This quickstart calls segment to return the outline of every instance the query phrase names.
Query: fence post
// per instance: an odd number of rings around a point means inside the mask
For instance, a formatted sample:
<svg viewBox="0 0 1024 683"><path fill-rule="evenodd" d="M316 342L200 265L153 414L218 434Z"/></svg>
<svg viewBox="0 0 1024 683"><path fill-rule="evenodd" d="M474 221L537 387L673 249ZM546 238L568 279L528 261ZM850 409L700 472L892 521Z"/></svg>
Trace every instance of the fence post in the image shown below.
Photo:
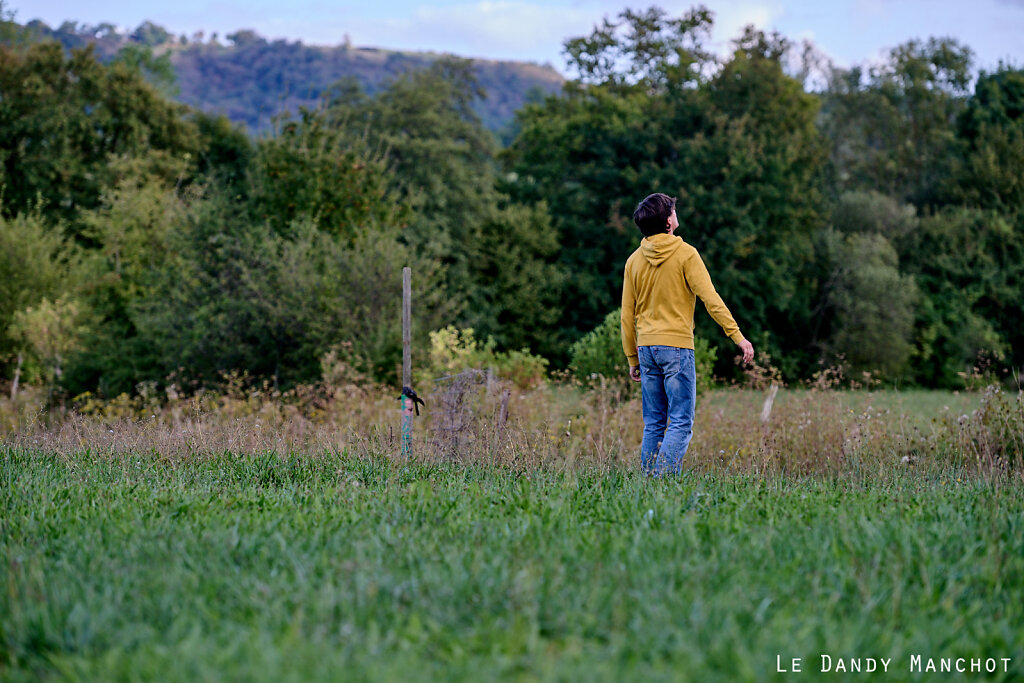
<svg viewBox="0 0 1024 683"><path fill-rule="evenodd" d="M407 397L404 392L404 388L412 386L411 369L411 267L403 267L402 273L403 283L402 327L403 339L403 354L402 377L403 393L401 397L401 454L405 459L410 455L412 438L414 410L415 404L411 397Z"/></svg>

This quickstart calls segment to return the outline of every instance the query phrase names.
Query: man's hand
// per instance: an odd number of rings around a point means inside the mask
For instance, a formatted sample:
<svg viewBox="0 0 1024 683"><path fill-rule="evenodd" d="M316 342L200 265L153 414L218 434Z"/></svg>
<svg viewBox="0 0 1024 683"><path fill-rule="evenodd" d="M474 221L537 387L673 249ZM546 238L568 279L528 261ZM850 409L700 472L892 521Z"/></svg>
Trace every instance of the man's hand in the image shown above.
<svg viewBox="0 0 1024 683"><path fill-rule="evenodd" d="M629 371L629 376L632 381L637 382L641 382L641 374L639 366L630 366Z"/></svg>
<svg viewBox="0 0 1024 683"><path fill-rule="evenodd" d="M748 364L752 362L754 357L754 349L752 345L748 340L744 339L739 345L743 353L743 363Z"/></svg>

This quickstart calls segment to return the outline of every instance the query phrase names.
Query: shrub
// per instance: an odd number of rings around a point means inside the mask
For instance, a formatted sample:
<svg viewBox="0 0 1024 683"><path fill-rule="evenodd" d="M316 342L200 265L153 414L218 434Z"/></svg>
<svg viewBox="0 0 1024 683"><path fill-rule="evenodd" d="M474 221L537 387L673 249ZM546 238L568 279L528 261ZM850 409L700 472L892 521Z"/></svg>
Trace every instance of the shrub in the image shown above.
<svg viewBox="0 0 1024 683"><path fill-rule="evenodd" d="M430 333L430 360L427 368L428 380L457 373L470 368L483 369L493 369L499 377L510 381L520 388L531 388L544 382L548 360L534 355L527 348L505 352L495 351L496 343L490 336L486 341L477 340L472 328L459 329L452 325Z"/></svg>
<svg viewBox="0 0 1024 683"><path fill-rule="evenodd" d="M622 349L620 330L620 311L617 309L607 315L602 323L573 344L570 350L570 369L577 378L585 382L591 381L594 376L602 376L609 379L623 378L626 364Z"/></svg>

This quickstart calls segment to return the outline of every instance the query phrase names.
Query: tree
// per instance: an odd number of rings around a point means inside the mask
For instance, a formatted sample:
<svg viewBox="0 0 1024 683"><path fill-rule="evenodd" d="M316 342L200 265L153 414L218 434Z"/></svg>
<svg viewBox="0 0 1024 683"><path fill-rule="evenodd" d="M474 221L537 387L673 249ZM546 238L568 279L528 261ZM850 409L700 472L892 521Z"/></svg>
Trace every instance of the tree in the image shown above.
<svg viewBox="0 0 1024 683"><path fill-rule="evenodd" d="M867 232L856 232L846 235L830 230L823 234L824 248L831 264L831 273L823 292L824 313L833 316L832 331L823 348L830 360L844 362L851 377L869 372L877 378L893 380L906 376L908 361L911 355L918 291L913 278L899 272L897 252L882 234Z"/></svg>
<svg viewBox="0 0 1024 683"><path fill-rule="evenodd" d="M564 47L570 69L576 72L576 83L629 89L639 86L649 91L663 91L694 84L701 80L703 69L713 58L702 46L710 36L713 15L705 6L699 6L677 18L673 18L660 8L653 6L644 11L624 10L615 23L607 18L588 36L568 39Z"/></svg>
<svg viewBox="0 0 1024 683"><path fill-rule="evenodd" d="M131 35L132 39L144 45L151 47L162 45L174 37L166 29L149 21L145 21L137 27Z"/></svg>
<svg viewBox="0 0 1024 683"><path fill-rule="evenodd" d="M182 196L158 176L150 173L144 160L129 160L116 165L115 172L120 176L116 186L105 192L99 207L81 212L80 234L92 246L85 254L80 297L84 306L81 315L87 329L82 345L69 359L62 383L73 395L91 390L109 396L132 391L138 382L158 374L161 361L152 345L140 337L133 309L138 302L152 295L151 272L165 263L171 246L172 235L186 226L194 209L194 190Z"/></svg>
<svg viewBox="0 0 1024 683"><path fill-rule="evenodd" d="M937 203L940 198L940 188L950 172L954 140L954 121L964 105L971 76L972 51L950 38L932 38L926 41L910 41L890 50L888 62L865 71L862 67L832 70L828 89L823 96L822 128L831 145L831 176L836 194L849 190L874 190L920 207Z"/></svg>
<svg viewBox="0 0 1024 683"><path fill-rule="evenodd" d="M899 250L905 246L907 240L918 227L917 211L914 206L902 203L892 198L875 191L851 191L841 195L831 208L831 225L839 232L845 235L860 233L878 234L884 237Z"/></svg>
<svg viewBox="0 0 1024 683"><path fill-rule="evenodd" d="M989 258L1000 265L996 280L986 280L992 293L984 299L980 309L998 330L1009 351L1007 359L1014 367L1024 367L1024 70L1002 66L993 73L981 73L977 80L974 93L959 119L957 128L961 152L958 166L947 188L948 197L956 203L993 212L988 219L992 225L1006 225L1008 230L1000 231L1000 239L980 239L990 251Z"/></svg>
<svg viewBox="0 0 1024 683"><path fill-rule="evenodd" d="M791 46L784 39L748 28L736 42L732 57L706 86L715 115L704 137L694 141L690 179L682 186L679 219L687 228L683 234L703 253L721 294L748 333L777 360L785 374L797 375L809 368L814 356L808 331L817 288L813 278L813 237L823 218L822 180L825 160L823 143L814 123L819 109L816 99L804 92L800 83L784 73L781 63Z"/></svg>
<svg viewBox="0 0 1024 683"><path fill-rule="evenodd" d="M80 323L80 307L77 302L59 299L52 301L44 298L40 303L15 313L10 329L11 336L25 347L41 365L51 399L54 388L61 382L65 362L71 352L78 347L84 330Z"/></svg>
<svg viewBox="0 0 1024 683"><path fill-rule="evenodd" d="M954 201L976 207L992 209L1014 215L1024 213L1024 70L1002 67L993 72L980 74L975 85L975 91L958 120L957 131L963 150L963 160L947 190Z"/></svg>
<svg viewBox="0 0 1024 683"><path fill-rule="evenodd" d="M249 180L250 220L265 222L283 236L294 225L308 219L320 229L337 235L344 240L352 241L370 225L388 224L397 225L406 218L406 206L388 185L386 165L382 156L347 138L330 124L324 111L302 110L297 119L284 119L277 134L260 141L256 148Z"/></svg>
<svg viewBox="0 0 1024 683"><path fill-rule="evenodd" d="M622 262L638 241L630 217L634 203L656 188L673 193L677 183L663 188L651 179L662 156L659 150L665 143L655 122L644 124L644 113L656 109L645 94L636 91L620 95L596 86L545 100L543 104L529 106L520 112L520 133L505 154L510 173L504 187L516 202L547 205L560 248L557 261L566 273L557 335L564 347L594 327L615 304L621 291ZM564 352L557 359L567 362Z"/></svg>
<svg viewBox="0 0 1024 683"><path fill-rule="evenodd" d="M158 57L154 53L152 48L148 45L127 44L120 49L108 65L123 65L129 69L143 75L160 93L169 98L176 96L178 92L174 68L170 58L171 52L165 52Z"/></svg>
<svg viewBox="0 0 1024 683"><path fill-rule="evenodd" d="M395 229L362 232L353 241L318 229L308 218L291 225L284 236L266 226L232 231L214 216L200 212L185 232L176 234L169 260L152 274L152 294L137 302L133 310L141 339L156 349L162 364L158 380L174 375L177 381L217 385L225 373L237 371L274 380L274 384L285 387L319 378L320 359L332 349L348 343L347 362L382 379L394 379L394 369L401 361L401 268L409 264L415 270L417 286L416 350L426 349L426 332L439 324L445 313L444 291L438 286L441 273L432 264L416 257L398 241Z"/></svg>
<svg viewBox="0 0 1024 683"><path fill-rule="evenodd" d="M4 215L10 217L40 205L44 218L66 220L73 231L78 211L97 207L103 192L113 184L112 158L151 158L153 172L164 173L166 181L175 182L178 163L163 163L174 159L195 158L197 138L195 127L183 118L184 107L164 100L139 72L123 63L104 67L96 58L92 47L73 51L68 58L60 44L50 42L31 45L25 51L0 46L0 179L4 189Z"/></svg>
<svg viewBox="0 0 1024 683"><path fill-rule="evenodd" d="M577 79L567 84L563 94L523 108L518 115L519 133L503 156L510 174L505 187L515 201L547 204L561 247L557 259L567 274L558 336L564 340L559 360L565 363L568 343L595 327L614 306L621 290L621 264L638 239L629 217L633 206L645 195L656 190L675 193L681 185L670 169L682 169L687 147L705 126L705 100L696 87L704 80L710 59L703 46L711 25L710 13L701 7L675 20L656 7L642 12L624 11L615 23L606 19L590 36L567 40L564 50Z"/></svg>
<svg viewBox="0 0 1024 683"><path fill-rule="evenodd" d="M0 45L12 47L18 46L24 44L28 38L24 29L15 22L15 12L10 10L6 2L0 0Z"/></svg>
<svg viewBox="0 0 1024 683"><path fill-rule="evenodd" d="M1020 332L1013 322L1020 319L1020 295L1019 264L1024 261L1024 247L1008 221L997 213L979 210L951 207L921 220L920 227L911 233L905 252L915 255L906 265L907 273L913 275L924 297L915 324L916 347L915 368L922 383L950 387L963 386L961 373L969 372L981 356L1005 361L1010 335L1017 339Z"/></svg>
<svg viewBox="0 0 1024 683"><path fill-rule="evenodd" d="M246 183L255 151L255 145L242 127L231 123L224 115L212 115L201 112L193 112L192 118L197 126L199 134L199 146L196 172L200 183L211 182L221 184L230 189L232 195L241 200L248 200L249 190Z"/></svg>
<svg viewBox="0 0 1024 683"><path fill-rule="evenodd" d="M553 332L558 322L562 272L552 262L559 245L543 204L524 205L513 201L498 188L495 140L476 115L473 104L484 94L479 88L470 62L445 58L426 70L401 77L371 98L349 82L334 89L329 112L335 126L369 151L381 150L392 179L391 189L412 208L403 227L403 240L424 257L442 264L446 272L444 288L450 300L459 306L453 323L474 329L483 338L493 338L503 350L527 347L547 355L559 347Z"/></svg>

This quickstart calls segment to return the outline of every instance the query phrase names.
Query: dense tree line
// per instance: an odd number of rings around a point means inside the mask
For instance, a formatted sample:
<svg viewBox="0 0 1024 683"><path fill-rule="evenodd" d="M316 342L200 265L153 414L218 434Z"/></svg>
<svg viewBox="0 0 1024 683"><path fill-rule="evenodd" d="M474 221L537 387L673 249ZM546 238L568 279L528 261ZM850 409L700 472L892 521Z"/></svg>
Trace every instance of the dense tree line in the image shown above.
<svg viewBox="0 0 1024 683"><path fill-rule="evenodd" d="M969 49L950 40L911 41L893 50L887 63L870 69L820 68L818 83L791 66L794 49L785 38L747 28L724 60L705 49L713 16L701 7L677 18L655 9L624 13L565 45L575 76L562 91L520 109L512 141L502 149L474 107L484 93L471 62L449 58L401 75L372 93L352 78L327 87L318 105L275 120L272 132L255 137L228 121L173 102L161 88L158 64L142 52L104 63L91 45L68 52L59 42L31 40L7 17L0 28L0 365L6 378L39 378L72 395L89 391L111 396L149 382L206 386L235 371L284 386L316 379L328 351L360 372L391 380L400 357L400 270L411 264L416 278L416 354L424 354L427 333L455 323L504 349L528 349L563 367L574 344L600 325L618 303L623 262L640 238L629 218L637 201L653 190L677 195L682 237L699 249L742 328L790 380L810 376L826 362L902 384L960 387L971 367L1020 368L1024 362L1024 71L1005 66L975 74ZM697 332L717 345L729 344L704 316ZM718 352L716 373L734 373L729 353Z"/></svg>

